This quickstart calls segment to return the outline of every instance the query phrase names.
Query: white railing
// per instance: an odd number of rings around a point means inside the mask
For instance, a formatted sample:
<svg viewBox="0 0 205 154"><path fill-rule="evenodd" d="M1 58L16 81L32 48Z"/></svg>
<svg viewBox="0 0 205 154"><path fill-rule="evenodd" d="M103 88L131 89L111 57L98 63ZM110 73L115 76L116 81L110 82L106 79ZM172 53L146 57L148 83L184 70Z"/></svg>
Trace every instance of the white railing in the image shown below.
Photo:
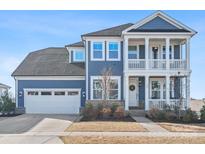
<svg viewBox="0 0 205 154"><path fill-rule="evenodd" d="M149 59L148 62L148 69L157 70L166 70L166 60L164 59ZM138 70L142 69L141 70L146 68L146 60L144 59L129 59L128 62L128 69L131 70ZM172 60L169 60L169 64L168 64L170 68L170 70L183 70L181 69L185 70L186 68L186 60L176 59Z"/></svg>
<svg viewBox="0 0 205 154"><path fill-rule="evenodd" d="M131 70L141 69L145 69L145 59L137 59L135 60L128 60L128 68Z"/></svg>
<svg viewBox="0 0 205 154"><path fill-rule="evenodd" d="M150 59L149 62L149 69L166 69L166 60L162 59Z"/></svg>
<svg viewBox="0 0 205 154"><path fill-rule="evenodd" d="M149 105L150 109L152 108L156 108L161 110L164 109L165 105L168 105L173 111L177 105L179 107L182 109L185 109L186 107L186 100L184 99L179 100L181 99L170 99L170 100L167 104L165 99L149 99Z"/></svg>
<svg viewBox="0 0 205 154"><path fill-rule="evenodd" d="M173 70L178 69L186 69L186 60L182 60L176 59L178 60L174 59L176 60L171 60L169 61L170 65L170 69L175 69Z"/></svg>

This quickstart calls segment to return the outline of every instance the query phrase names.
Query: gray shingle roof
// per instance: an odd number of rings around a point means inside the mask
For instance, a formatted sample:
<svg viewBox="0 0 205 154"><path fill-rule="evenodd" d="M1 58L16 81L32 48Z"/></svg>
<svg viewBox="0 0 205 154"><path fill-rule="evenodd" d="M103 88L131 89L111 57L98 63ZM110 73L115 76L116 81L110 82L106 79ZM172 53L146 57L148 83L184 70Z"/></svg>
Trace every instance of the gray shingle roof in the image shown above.
<svg viewBox="0 0 205 154"><path fill-rule="evenodd" d="M82 41L78 42L71 44L66 45L65 47L84 47L84 43L85 42Z"/></svg>
<svg viewBox="0 0 205 154"><path fill-rule="evenodd" d="M129 23L121 25L114 27L110 27L112 28L105 29L98 31L85 34L81 35L84 36L121 36L123 30L127 29L128 28L133 25L132 23Z"/></svg>
<svg viewBox="0 0 205 154"><path fill-rule="evenodd" d="M12 74L12 76L84 76L85 72L85 68L84 63L69 63L68 59L68 53L66 48L47 48L45 49L40 50L33 52L31 52L23 61Z"/></svg>

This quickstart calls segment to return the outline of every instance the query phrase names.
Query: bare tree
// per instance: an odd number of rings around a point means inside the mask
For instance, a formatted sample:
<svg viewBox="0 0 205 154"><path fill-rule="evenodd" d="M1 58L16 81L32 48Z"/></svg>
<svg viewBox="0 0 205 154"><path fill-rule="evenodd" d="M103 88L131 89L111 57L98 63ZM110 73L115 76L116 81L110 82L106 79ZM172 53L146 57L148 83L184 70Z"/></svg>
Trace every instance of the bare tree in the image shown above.
<svg viewBox="0 0 205 154"><path fill-rule="evenodd" d="M101 87L102 85L103 95L103 99L104 103L107 103L107 101L109 98L110 90L110 86L112 73L112 69L110 68L104 68L102 71L101 76L102 74L102 83Z"/></svg>

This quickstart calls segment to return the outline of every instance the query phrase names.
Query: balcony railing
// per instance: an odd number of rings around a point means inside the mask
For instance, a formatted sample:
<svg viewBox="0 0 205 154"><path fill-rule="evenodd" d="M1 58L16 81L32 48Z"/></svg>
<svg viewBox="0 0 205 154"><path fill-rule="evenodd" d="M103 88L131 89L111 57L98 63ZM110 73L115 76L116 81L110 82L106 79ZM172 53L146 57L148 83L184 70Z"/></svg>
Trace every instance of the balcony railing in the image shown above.
<svg viewBox="0 0 205 154"><path fill-rule="evenodd" d="M148 62L148 69L157 70L166 70L166 60L164 59L149 59ZM128 69L131 70L141 70L146 68L146 60L144 59L129 59L128 62ZM172 60L169 60L169 64L168 64L170 68L170 70L185 70L187 68L186 65L186 60L176 59Z"/></svg>
<svg viewBox="0 0 205 154"><path fill-rule="evenodd" d="M170 65L170 69L175 69L173 70L178 69L186 69L186 61L184 60L171 60L169 61Z"/></svg>
<svg viewBox="0 0 205 154"><path fill-rule="evenodd" d="M141 69L145 69L145 59L139 59L135 60L129 60L128 63L128 68L131 70Z"/></svg>
<svg viewBox="0 0 205 154"><path fill-rule="evenodd" d="M162 59L153 59L149 60L149 69L166 69L166 60Z"/></svg>

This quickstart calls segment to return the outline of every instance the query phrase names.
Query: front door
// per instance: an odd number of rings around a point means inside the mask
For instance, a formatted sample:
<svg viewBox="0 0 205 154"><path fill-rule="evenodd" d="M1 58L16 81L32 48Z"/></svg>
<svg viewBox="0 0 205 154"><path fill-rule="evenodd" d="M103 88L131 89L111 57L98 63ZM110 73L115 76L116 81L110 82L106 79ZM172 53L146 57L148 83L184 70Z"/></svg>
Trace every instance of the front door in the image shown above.
<svg viewBox="0 0 205 154"><path fill-rule="evenodd" d="M139 97L138 82L138 78L130 78L129 83L129 106L132 107L138 107L139 105Z"/></svg>

